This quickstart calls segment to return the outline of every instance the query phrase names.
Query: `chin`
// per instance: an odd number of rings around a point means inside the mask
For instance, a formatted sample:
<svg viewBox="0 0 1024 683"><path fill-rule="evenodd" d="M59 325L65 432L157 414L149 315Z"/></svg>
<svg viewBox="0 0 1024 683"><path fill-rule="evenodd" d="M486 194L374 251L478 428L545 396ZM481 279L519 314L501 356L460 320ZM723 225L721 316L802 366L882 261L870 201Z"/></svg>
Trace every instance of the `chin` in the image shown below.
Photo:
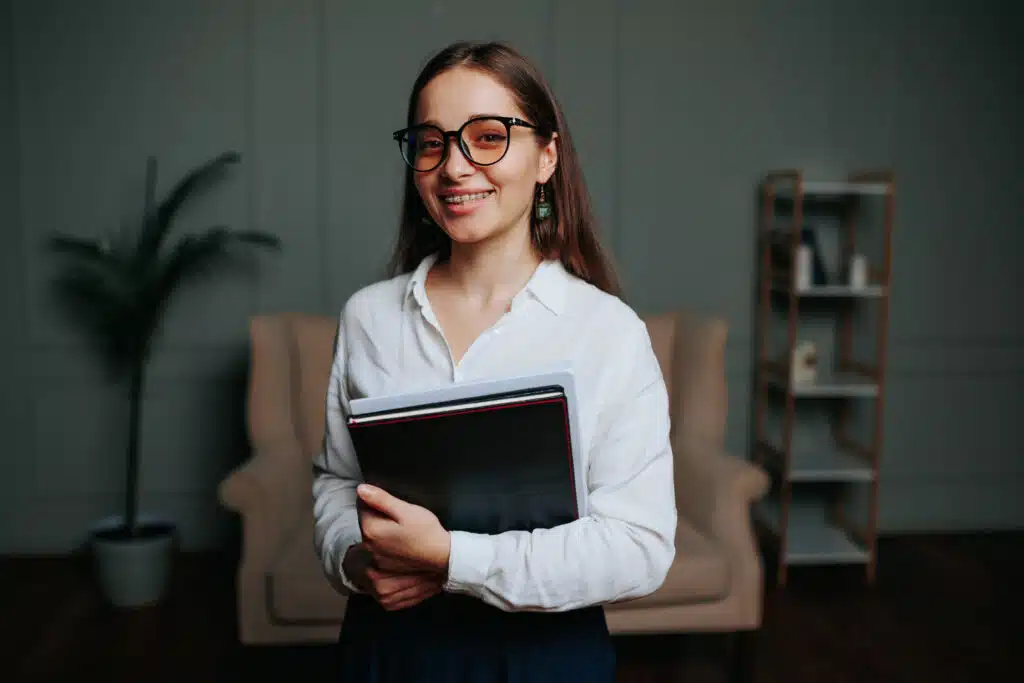
<svg viewBox="0 0 1024 683"><path fill-rule="evenodd" d="M455 242L462 244L474 244L482 242L495 236L500 232L498 228L492 224L484 224L480 221L447 221L444 225L444 230L449 237Z"/></svg>
<svg viewBox="0 0 1024 683"><path fill-rule="evenodd" d="M452 242L456 244L469 246L482 244L495 237L497 233L483 233L459 231L453 231L448 233Z"/></svg>

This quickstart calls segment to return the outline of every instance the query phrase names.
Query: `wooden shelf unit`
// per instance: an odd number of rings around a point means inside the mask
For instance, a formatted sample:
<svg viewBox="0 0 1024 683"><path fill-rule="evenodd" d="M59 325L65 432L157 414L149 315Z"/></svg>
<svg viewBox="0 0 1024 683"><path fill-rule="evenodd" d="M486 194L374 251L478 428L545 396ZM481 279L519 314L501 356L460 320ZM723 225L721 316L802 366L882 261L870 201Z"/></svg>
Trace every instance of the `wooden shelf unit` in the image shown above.
<svg viewBox="0 0 1024 683"><path fill-rule="evenodd" d="M761 184L757 332L753 458L773 476L772 492L753 511L756 525L777 548L777 585L786 585L789 566L863 564L867 583L875 583L877 560L879 464L885 391L891 264L891 240L895 210L895 180L889 171L858 173L843 181L808 182L800 170L785 170L768 173ZM839 268L846 271L856 250L861 201L880 201L881 255L876 266L868 269L868 283L862 288L829 281L799 288L795 264L805 222L805 206L810 202L833 205L839 225ZM810 302L838 317L833 368L819 368L814 383L793 383L789 366L798 340L799 317ZM797 444L793 438L800 405L814 402L831 401L838 417L832 427L830 440ZM854 309L867 303L875 307L872 363L854 358ZM858 443L850 434L850 405L857 401L869 403L872 427L865 443ZM866 521L855 525L841 503L851 487L865 487ZM773 317L777 317L772 302L782 299L785 310L783 350L773 355L768 349ZM777 264L779 226L776 208L780 201L790 206L789 225L783 229L785 262ZM770 405L777 407L781 424L774 438L767 435L766 414Z"/></svg>

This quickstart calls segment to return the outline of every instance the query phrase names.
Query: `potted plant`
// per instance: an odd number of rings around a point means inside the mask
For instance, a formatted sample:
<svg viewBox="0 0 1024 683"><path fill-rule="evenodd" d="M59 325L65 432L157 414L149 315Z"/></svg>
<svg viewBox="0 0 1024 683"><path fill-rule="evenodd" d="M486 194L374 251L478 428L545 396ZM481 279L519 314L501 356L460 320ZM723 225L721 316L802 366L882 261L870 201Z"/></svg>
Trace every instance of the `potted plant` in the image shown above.
<svg viewBox="0 0 1024 683"><path fill-rule="evenodd" d="M237 152L226 152L189 171L160 202L156 201L157 161L150 157L147 166L143 215L132 231L123 229L108 239L91 239L59 233L49 239L49 247L64 260L55 284L60 298L90 337L108 369L127 391L128 413L123 508L119 516L90 530L90 545L100 586L110 603L123 608L153 604L161 600L169 577L177 533L173 521L146 518L139 513L140 434L146 370L165 309L176 291L184 282L214 273L238 254L237 250L258 247L280 248L278 237L258 232L232 230L220 225L200 233L184 235L172 243L168 236L177 213L190 198L220 177L227 167L240 161Z"/></svg>

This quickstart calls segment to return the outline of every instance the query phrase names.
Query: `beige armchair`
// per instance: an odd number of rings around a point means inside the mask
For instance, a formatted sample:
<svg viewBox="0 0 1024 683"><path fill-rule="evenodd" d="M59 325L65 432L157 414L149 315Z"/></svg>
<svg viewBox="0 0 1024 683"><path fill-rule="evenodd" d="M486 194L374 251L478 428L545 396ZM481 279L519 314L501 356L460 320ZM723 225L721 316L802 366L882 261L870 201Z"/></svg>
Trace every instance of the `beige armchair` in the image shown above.
<svg viewBox="0 0 1024 683"><path fill-rule="evenodd" d="M252 319L248 418L253 457L223 481L219 493L223 504L240 515L243 527L243 549L237 579L238 628L243 645L335 640L347 599L326 580L314 551L310 459L320 446L336 322L335 318L287 314ZM650 596L606 607L606 619L613 634L710 632L749 633L760 626L764 571L750 520L750 505L767 492L768 476L752 464L724 452L723 443L727 409L725 373L726 326L721 320L706 320L683 312L649 316L645 319L670 392L678 512L677 557L662 587Z"/></svg>

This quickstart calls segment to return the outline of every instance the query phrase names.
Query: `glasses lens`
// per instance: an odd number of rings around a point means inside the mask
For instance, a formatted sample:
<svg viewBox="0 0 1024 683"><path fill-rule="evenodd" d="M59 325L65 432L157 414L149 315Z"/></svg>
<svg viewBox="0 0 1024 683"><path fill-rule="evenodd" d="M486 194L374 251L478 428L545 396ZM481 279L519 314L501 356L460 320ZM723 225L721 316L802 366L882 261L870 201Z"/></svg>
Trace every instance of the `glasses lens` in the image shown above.
<svg viewBox="0 0 1024 683"><path fill-rule="evenodd" d="M414 169L420 171L431 170L439 164L443 155L445 143L443 133L438 129L431 126L422 126L408 131L400 142L401 151L404 159Z"/></svg>
<svg viewBox="0 0 1024 683"><path fill-rule="evenodd" d="M473 162L483 165L493 164L500 160L504 155L508 147L509 141L508 129L502 121L493 119L479 119L471 122L464 128L462 136L463 144Z"/></svg>

